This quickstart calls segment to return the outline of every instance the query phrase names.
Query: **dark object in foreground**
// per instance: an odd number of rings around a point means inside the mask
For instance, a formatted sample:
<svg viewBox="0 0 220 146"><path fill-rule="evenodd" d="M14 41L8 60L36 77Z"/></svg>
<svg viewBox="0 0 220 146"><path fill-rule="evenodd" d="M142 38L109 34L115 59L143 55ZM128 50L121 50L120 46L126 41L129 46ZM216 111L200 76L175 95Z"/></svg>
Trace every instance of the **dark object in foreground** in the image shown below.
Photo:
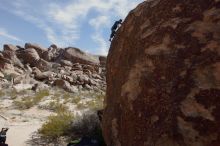
<svg viewBox="0 0 220 146"><path fill-rule="evenodd" d="M83 137L79 142L78 140L78 144L76 141L71 142L66 146L105 146L102 144L103 143L98 140L99 139L88 137Z"/></svg>
<svg viewBox="0 0 220 146"><path fill-rule="evenodd" d="M8 144L0 143L0 146L8 146Z"/></svg>
<svg viewBox="0 0 220 146"><path fill-rule="evenodd" d="M1 132L0 133L0 146L7 146L9 145L5 144L6 140L6 134L9 128L2 128Z"/></svg>

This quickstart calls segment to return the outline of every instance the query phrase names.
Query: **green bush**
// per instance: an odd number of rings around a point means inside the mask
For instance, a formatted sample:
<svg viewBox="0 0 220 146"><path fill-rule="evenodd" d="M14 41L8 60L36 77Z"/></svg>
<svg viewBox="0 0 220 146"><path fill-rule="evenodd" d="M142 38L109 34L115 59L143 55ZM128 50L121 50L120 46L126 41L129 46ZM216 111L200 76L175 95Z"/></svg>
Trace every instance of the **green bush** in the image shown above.
<svg viewBox="0 0 220 146"><path fill-rule="evenodd" d="M57 115L53 116L49 116L47 122L44 124L42 126L39 130L38 132L42 135L49 138L50 139L56 139L60 137L60 136L64 136L67 135L67 131L69 131L70 130L72 121L74 117L73 116L70 112L58 112Z"/></svg>

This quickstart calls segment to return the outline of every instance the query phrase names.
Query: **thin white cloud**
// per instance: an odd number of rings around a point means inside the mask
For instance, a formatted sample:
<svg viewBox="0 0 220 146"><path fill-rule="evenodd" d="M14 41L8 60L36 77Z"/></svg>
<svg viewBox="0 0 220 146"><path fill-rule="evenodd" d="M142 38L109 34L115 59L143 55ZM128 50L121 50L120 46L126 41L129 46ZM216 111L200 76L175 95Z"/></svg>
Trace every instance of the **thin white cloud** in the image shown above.
<svg viewBox="0 0 220 146"><path fill-rule="evenodd" d="M22 42L22 40L14 35L13 35L9 33L8 32L6 29L2 28L0 28L0 37L2 37L16 41Z"/></svg>
<svg viewBox="0 0 220 146"><path fill-rule="evenodd" d="M98 45L99 46L97 54L102 55L107 55L108 51L107 47L108 49L108 45L106 41L101 35L101 34L98 33L93 36L92 37L92 38Z"/></svg>
<svg viewBox="0 0 220 146"><path fill-rule="evenodd" d="M99 16L95 18L94 18L90 20L89 19L89 23L92 27L93 25L93 29L94 28L97 30L101 28L102 27L108 26L110 23L110 18L107 16Z"/></svg>
<svg viewBox="0 0 220 146"><path fill-rule="evenodd" d="M83 36L81 36L81 29L85 29L81 26L90 24L91 28L85 28L88 29L94 29L93 34L88 34L94 42L99 47L98 50L103 54L107 52L108 46L108 40L104 40L103 33L107 27L111 28L111 23L116 19L120 18L124 19L128 12L143 0L73 0L65 1L43 0L13 0L6 3L10 5L6 11L13 13L31 23L35 25L45 32L47 38L49 42L54 43L62 47L62 46L75 45L79 39L83 40ZM34 8L33 10L33 4L36 4ZM5 9L5 8L0 6L1 8ZM96 50L98 48L93 48Z"/></svg>

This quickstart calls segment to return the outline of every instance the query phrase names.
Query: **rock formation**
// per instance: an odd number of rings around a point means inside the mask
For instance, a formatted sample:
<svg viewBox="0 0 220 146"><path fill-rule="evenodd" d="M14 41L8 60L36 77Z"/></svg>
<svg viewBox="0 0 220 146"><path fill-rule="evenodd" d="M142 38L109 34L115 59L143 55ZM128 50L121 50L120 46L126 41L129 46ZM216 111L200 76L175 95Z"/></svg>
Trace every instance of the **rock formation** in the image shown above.
<svg viewBox="0 0 220 146"><path fill-rule="evenodd" d="M105 91L105 67L104 62L99 61L99 56L96 56L85 53L78 49L69 47L70 48L59 48L55 45L51 45L48 49L46 49L36 44L26 43L24 47L17 46L6 44L2 52L0 52L0 89L7 84L11 82L15 88L19 87L19 92L24 86L24 90L35 85L39 82L45 83L50 86L56 86L65 90L69 92L78 92L78 90L92 90ZM105 60L105 57L102 57L102 60Z"/></svg>
<svg viewBox="0 0 220 146"><path fill-rule="evenodd" d="M118 31L112 43L107 60L107 93L106 106L104 113L102 126L107 146L220 146L220 40L220 0L186 0L182 1L174 0L150 0L142 3L135 9L131 11Z"/></svg>

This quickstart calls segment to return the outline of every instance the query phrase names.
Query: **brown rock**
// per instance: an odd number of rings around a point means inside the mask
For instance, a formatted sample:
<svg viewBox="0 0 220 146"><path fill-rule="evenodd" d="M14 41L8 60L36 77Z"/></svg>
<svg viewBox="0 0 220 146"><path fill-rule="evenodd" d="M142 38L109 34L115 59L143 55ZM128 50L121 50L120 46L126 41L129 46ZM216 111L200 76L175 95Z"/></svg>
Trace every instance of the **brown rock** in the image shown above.
<svg viewBox="0 0 220 146"><path fill-rule="evenodd" d="M36 50L40 57L43 57L44 51L45 53L46 49L42 47L37 44L26 43L25 45L25 49L29 49L32 48Z"/></svg>
<svg viewBox="0 0 220 146"><path fill-rule="evenodd" d="M80 49L76 48L68 47L70 48L66 48L63 54L63 58L67 60L72 62L73 63L89 64L93 65L98 64L99 64L99 60L95 56L82 52Z"/></svg>
<svg viewBox="0 0 220 146"><path fill-rule="evenodd" d="M19 58L21 61L22 59L25 64L28 63L29 63L32 67L34 63L40 59L40 57L36 50L32 48L28 48L30 49L26 49L21 51L17 53L18 58Z"/></svg>
<svg viewBox="0 0 220 146"><path fill-rule="evenodd" d="M56 82L55 80L54 85L65 90L69 92L76 93L74 92L78 92L78 90L75 86L71 86L70 83L64 80L60 79L56 80Z"/></svg>
<svg viewBox="0 0 220 146"><path fill-rule="evenodd" d="M43 59L39 59L38 61L32 63L32 65L36 67L42 71L47 71L51 69L52 68L52 64L48 62Z"/></svg>
<svg viewBox="0 0 220 146"><path fill-rule="evenodd" d="M1 52L0 55L0 69L4 69L6 65L7 67L7 65L12 63L11 62L10 60L5 58Z"/></svg>
<svg viewBox="0 0 220 146"><path fill-rule="evenodd" d="M64 66L72 66L73 65L72 62L71 62L67 60L61 59L60 62L61 65Z"/></svg>
<svg viewBox="0 0 220 146"><path fill-rule="evenodd" d="M48 80L51 73L52 72L46 73L48 72L41 72L37 67L33 67L33 72L32 72L34 75L35 79L42 81L44 80Z"/></svg>
<svg viewBox="0 0 220 146"><path fill-rule="evenodd" d="M6 51L12 51L14 52L19 49L15 46L11 44L6 44L3 46L3 50Z"/></svg>
<svg viewBox="0 0 220 146"><path fill-rule="evenodd" d="M10 61L10 63L20 68L24 68L24 66L21 62L17 57L15 51L11 49L15 49L12 45L9 47L8 45L4 45L4 46L5 48L3 49L5 49L2 53L5 59L11 60ZM10 48L5 47L6 46L7 46Z"/></svg>
<svg viewBox="0 0 220 146"><path fill-rule="evenodd" d="M47 49L49 50L44 51L42 57L44 60L49 61L55 61L59 54L59 50L56 45L52 44L54 45L52 45Z"/></svg>
<svg viewBox="0 0 220 146"><path fill-rule="evenodd" d="M100 65L104 67L106 66L107 57L105 56L99 56Z"/></svg>
<svg viewBox="0 0 220 146"><path fill-rule="evenodd" d="M107 61L107 92L106 107L104 113L102 125L105 139L108 146L220 146L220 140L220 55L220 1L208 0L186 0L182 1L172 0L150 0L142 3L134 10L130 12L112 42Z"/></svg>

